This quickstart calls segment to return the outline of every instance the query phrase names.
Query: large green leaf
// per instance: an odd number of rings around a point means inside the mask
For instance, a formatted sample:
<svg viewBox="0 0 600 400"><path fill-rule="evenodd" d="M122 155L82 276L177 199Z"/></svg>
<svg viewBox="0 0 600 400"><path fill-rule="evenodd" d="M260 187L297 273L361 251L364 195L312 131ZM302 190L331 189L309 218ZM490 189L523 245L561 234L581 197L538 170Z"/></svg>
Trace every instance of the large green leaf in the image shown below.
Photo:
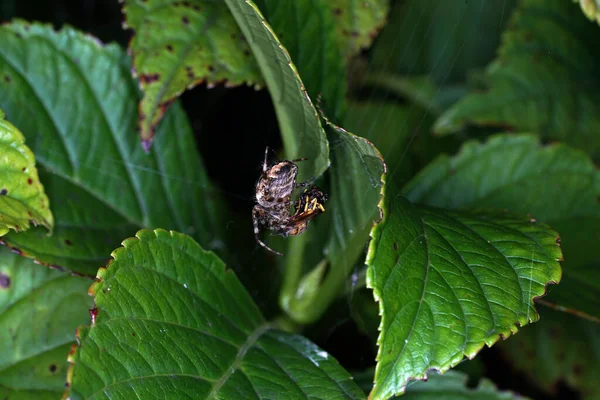
<svg viewBox="0 0 600 400"><path fill-rule="evenodd" d="M461 372L449 371L443 374L430 373L426 382L412 382L406 387L406 392L403 396L394 398L409 400L437 400L441 399L448 400L507 400L512 399L517 400L526 398L507 391L499 391L492 382L485 378L480 380L475 388L468 385L469 376ZM367 392L371 390L374 371L371 369L354 375L357 383Z"/></svg>
<svg viewBox="0 0 600 400"><path fill-rule="evenodd" d="M465 356L472 358L486 345L491 346L501 337L505 338L516 332L518 327L539 319L532 299L544 295L546 284L560 281L561 273L559 261L562 257L560 249L556 242L558 235L546 225L504 212L456 212L413 205L399 195L391 185L386 185L383 208L384 220L373 229L367 261L367 285L372 288L379 304L382 317L374 388L371 394L372 399L383 399L402 392L409 380L424 378L430 369L445 371L460 362Z"/></svg>
<svg viewBox="0 0 600 400"><path fill-rule="evenodd" d="M537 385L545 391L551 393L556 393L559 384L564 383L581 391L581 399L588 400L600 398L600 387L598 383L598 372L600 368L600 325L571 315L544 308L541 312L542 322L526 328L515 337L500 345L500 349L509 356L515 368L529 378Z"/></svg>
<svg viewBox="0 0 600 400"><path fill-rule="evenodd" d="M91 280L73 276L36 265L31 260L15 255L3 246L0 250L0 398L15 400L54 400L59 398L64 389L67 371L67 355L75 338L74 334L77 326L89 320L88 310L92 305L92 299L86 294Z"/></svg>
<svg viewBox="0 0 600 400"><path fill-rule="evenodd" d="M325 398L330 399L365 398L359 388L333 358L302 337L274 330L264 319L248 294L232 272L226 270L223 262L212 253L204 250L190 238L179 233L143 230L137 233L137 237L124 240L123 247L113 251L113 260L106 268L99 271L98 280L90 290L94 294L96 308L91 326L79 329L79 347L71 358L73 365L70 371L70 399L97 398L127 399L169 393L184 397L235 399L274 398L285 392L289 398Z"/></svg>
<svg viewBox="0 0 600 400"><path fill-rule="evenodd" d="M583 12L591 21L595 21L600 25L600 0L572 0L575 2L579 3Z"/></svg>
<svg viewBox="0 0 600 400"><path fill-rule="evenodd" d="M160 127L156 145L148 155L143 151L136 136L138 90L131 76L129 61L117 46L103 46L92 38L67 27L58 32L50 26L15 22L0 27L0 75L11 79L0 92L0 105L13 122L20 127L37 159L40 176L52 205L56 226L52 238L39 228L5 236L7 242L44 263L56 264L85 274L93 274L122 239L133 234L141 227L157 227L174 228L191 233L207 248L223 247L222 225L219 221L218 197L212 188L196 151L189 122L179 106L173 106Z"/></svg>
<svg viewBox="0 0 600 400"><path fill-rule="evenodd" d="M329 12L335 17L335 22L336 40L339 47L346 58L352 57L363 49L368 48L380 29L384 25L389 9L389 0L322 0L323 4L327 7Z"/></svg>
<svg viewBox="0 0 600 400"><path fill-rule="evenodd" d="M550 295L543 300L557 303L562 306L576 309L600 318L600 270L596 268L600 255L598 245L600 238L600 171L584 152L559 144L543 147L534 135L497 135L482 145L475 141L467 142L455 157L440 156L406 186L405 192L409 200L443 208L493 208L504 209L523 214L530 214L539 221L549 224L560 233L565 260L563 281L561 285L550 289Z"/></svg>
<svg viewBox="0 0 600 400"><path fill-rule="evenodd" d="M396 3L391 12L388 23L373 46L372 67L378 71L386 71L402 75L429 74L437 85L449 82L464 81L471 69L485 66L495 55L501 32L516 1L512 0L502 1L463 1L431 0L409 0Z"/></svg>
<svg viewBox="0 0 600 400"><path fill-rule="evenodd" d="M597 71L600 66L600 53L597 49L596 37L600 34L600 27L586 20L574 3L564 0L524 0L512 19L511 27L505 32L498 58L488 66L486 76L488 89L474 92L462 99L440 117L434 128L436 132L443 134L460 130L468 124L510 126L516 130L536 132L546 138L564 141L587 151L596 159L600 154L600 82Z"/></svg>
<svg viewBox="0 0 600 400"><path fill-rule="evenodd" d="M17 231L28 230L30 222L52 229L54 220L44 188L40 182L35 164L35 157L31 151L25 144L25 140L21 132L5 118L4 113L0 109L0 227L0 236L5 235L11 229Z"/></svg>
<svg viewBox="0 0 600 400"><path fill-rule="evenodd" d="M323 106L328 113L337 118L342 118L345 111L346 86L347 76L342 52L336 41L336 34L333 16L329 7L329 2L322 0L299 0L283 2L278 0L257 0L256 4L289 54L294 63L311 98L321 97Z"/></svg>
<svg viewBox="0 0 600 400"><path fill-rule="evenodd" d="M281 130L286 156L291 159L302 157L309 158L303 164L298 176L300 180L304 180L321 175L329 165L329 144L315 108L288 53L281 43L256 6L251 0L225 0L245 36L257 60L271 95Z"/></svg>
<svg viewBox="0 0 600 400"><path fill-rule="evenodd" d="M220 1L196 0L185 1L167 0L125 0L123 8L127 26L135 31L130 46L134 68L144 94L139 106L139 126L143 142L148 148L154 135L156 126L163 116L167 108L186 88L190 89L202 82L212 85L225 81L227 85L260 83L262 79L256 62L236 23L226 5Z"/></svg>

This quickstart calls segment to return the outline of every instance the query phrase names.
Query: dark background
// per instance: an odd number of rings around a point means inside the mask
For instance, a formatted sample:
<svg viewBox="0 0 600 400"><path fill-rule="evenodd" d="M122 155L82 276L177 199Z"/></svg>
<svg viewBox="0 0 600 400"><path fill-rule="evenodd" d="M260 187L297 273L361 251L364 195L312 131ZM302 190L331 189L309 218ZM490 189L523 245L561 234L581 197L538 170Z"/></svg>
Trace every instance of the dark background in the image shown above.
<svg viewBox="0 0 600 400"><path fill-rule="evenodd" d="M265 146L278 149L281 145L277 122L268 91L259 91L246 87L227 89L221 86L209 89L202 85L182 94L182 101L193 127L198 148L203 158L209 175L219 188L228 207L235 214L230 225L239 224L250 226L250 211L253 205L254 185L259 174ZM5 22L15 18L50 23L57 28L67 24L98 37L103 42L116 42L126 48L131 32L122 30L121 4L116 0L0 0L0 21ZM359 332L349 315L350 308L348 300L334 305L321 321L304 332L319 345L336 357L341 364L352 372L374 365L375 353L370 340ZM472 361L463 362L457 368L469 373L472 378L469 384L474 387L482 374L494 381L502 389L509 389L535 399L578 399L579 395L559 382L556 396L550 397L529 384L523 377L513 371L509 362L494 348L486 348ZM245 262L259 261L255 256Z"/></svg>

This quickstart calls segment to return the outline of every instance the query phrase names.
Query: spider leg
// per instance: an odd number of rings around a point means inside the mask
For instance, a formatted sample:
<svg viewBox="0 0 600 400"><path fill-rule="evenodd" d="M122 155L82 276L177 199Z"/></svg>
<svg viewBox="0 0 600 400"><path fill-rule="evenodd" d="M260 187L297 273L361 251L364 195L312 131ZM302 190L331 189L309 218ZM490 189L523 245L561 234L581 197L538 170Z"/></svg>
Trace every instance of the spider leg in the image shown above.
<svg viewBox="0 0 600 400"><path fill-rule="evenodd" d="M295 163L296 162L305 161L309 159L306 157L301 157L303 158L300 158L296 159L290 161Z"/></svg>
<svg viewBox="0 0 600 400"><path fill-rule="evenodd" d="M299 187L306 187L313 186L312 183L315 179L314 177L304 182L297 183L294 185L298 188Z"/></svg>
<svg viewBox="0 0 600 400"><path fill-rule="evenodd" d="M258 208L254 207L252 212L253 226L254 230L255 240L263 247L273 253L278 255L283 256L283 254L272 249L263 242L260 238L260 227L259 222L260 212L256 209Z"/></svg>
<svg viewBox="0 0 600 400"><path fill-rule="evenodd" d="M263 173L266 173L268 169L267 165L268 155L268 146L266 146L265 151L265 155L263 165Z"/></svg>

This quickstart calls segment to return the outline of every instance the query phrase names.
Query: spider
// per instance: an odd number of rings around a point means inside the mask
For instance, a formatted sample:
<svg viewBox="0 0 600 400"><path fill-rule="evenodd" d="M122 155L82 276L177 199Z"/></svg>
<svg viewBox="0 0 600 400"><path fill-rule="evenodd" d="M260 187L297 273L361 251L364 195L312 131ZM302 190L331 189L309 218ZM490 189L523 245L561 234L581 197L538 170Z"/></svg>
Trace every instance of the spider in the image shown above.
<svg viewBox="0 0 600 400"><path fill-rule="evenodd" d="M328 198L321 190L307 182L297 183L296 178L298 171L298 166L294 163L306 160L306 157L294 160L282 160L269 167L267 163L268 153L268 148L266 148L261 177L256 185L256 204L253 209L252 214L253 224L256 241L264 248L278 255L284 255L267 246L260 238L260 231L265 228L284 237L297 235L305 231L310 221L325 210L323 204ZM297 202L291 200L292 193L297 187L308 187ZM295 206L295 211L292 215L291 206Z"/></svg>

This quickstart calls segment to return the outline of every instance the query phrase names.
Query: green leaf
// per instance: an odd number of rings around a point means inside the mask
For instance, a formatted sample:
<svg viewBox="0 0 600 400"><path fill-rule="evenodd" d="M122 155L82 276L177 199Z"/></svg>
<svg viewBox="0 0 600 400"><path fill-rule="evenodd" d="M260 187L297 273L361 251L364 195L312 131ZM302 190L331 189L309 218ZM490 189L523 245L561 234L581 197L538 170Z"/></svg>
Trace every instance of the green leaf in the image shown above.
<svg viewBox="0 0 600 400"><path fill-rule="evenodd" d="M510 28L505 32L498 58L488 66L486 73L488 89L474 92L462 99L439 118L434 128L437 133L444 134L462 130L467 124L509 126L515 130L535 132L549 139L562 141L585 150L595 158L600 157L600 141L597 133L600 129L600 81L597 74L600 63L600 56L595 39L600 32L598 26L587 21L574 4L564 0L525 0L513 16Z"/></svg>
<svg viewBox="0 0 600 400"><path fill-rule="evenodd" d="M25 139L20 131L6 119L2 110L0 111L0 166L0 236L5 235L11 229L18 232L29 229L30 221L36 225L42 225L51 230L54 224L53 216L49 206L49 201L39 180L33 153L25 144Z"/></svg>
<svg viewBox="0 0 600 400"><path fill-rule="evenodd" d="M223 248L223 239L218 197L208 180L197 152L188 120L179 105L173 106L160 127L156 145L148 155L144 152L136 135L138 91L130 73L130 63L118 46L102 46L94 39L67 27L57 33L51 26L15 22L0 27L0 75L6 83L0 93L0 105L13 122L21 128L37 159L40 176L52 205L56 223L53 236L49 237L40 228L17 234L11 233L4 238L8 243L44 263L54 264L85 274L94 274L98 267L104 264L110 251L117 247L123 237L131 236L141 227L157 227L174 228L191 233L207 248Z"/></svg>
<svg viewBox="0 0 600 400"><path fill-rule="evenodd" d="M126 25L133 30L134 34L129 46L133 59L134 68L144 94L139 107L139 123L141 135L144 145L148 148L154 136L156 127L170 104L186 89L190 89L202 82L212 85L225 81L227 85L254 84L262 84L262 78L255 60L251 55L249 48L226 5L219 1L195 0L186 1L166 0L125 0L123 9L126 19Z"/></svg>
<svg viewBox="0 0 600 400"><path fill-rule="evenodd" d="M516 332L518 327L537 320L533 299L544 294L546 284L560 281L561 272L558 260L563 257L556 242L557 234L544 224L503 212L456 212L413 205L399 195L392 186L387 184L383 208L384 220L374 228L367 258L367 285L373 289L382 314L374 389L370 395L372 399L383 399L402 392L409 380L423 379L431 368L444 372L466 357L473 358L484 345L492 346L501 337L505 338Z"/></svg>
<svg viewBox="0 0 600 400"><path fill-rule="evenodd" d="M544 308L541 312L541 322L522 330L519 335L501 344L500 348L512 360L514 368L521 372L542 389L549 393L556 393L558 384L563 383L581 391L581 399L596 399L600 397L600 388L597 377L600 366L600 325L568 314Z"/></svg>
<svg viewBox="0 0 600 400"><path fill-rule="evenodd" d="M364 398L360 390L334 359L304 338L274 330L263 318L259 310L232 271L226 270L223 262L212 253L204 250L189 237L175 232L142 230L133 238L125 240L122 247L113 252L113 259L107 268L99 271L98 280L90 290L95 296L96 312L90 328L80 328L79 346L71 359L73 365L69 375L71 384L70 399L98 397L117 399L129 399L136 396L146 397L160 393L174 393L186 397L235 399L273 398L285 392L291 398L303 397L337 399L346 398Z"/></svg>
<svg viewBox="0 0 600 400"><path fill-rule="evenodd" d="M32 261L12 253L6 247L0 247L0 398L15 400L53 400L59 398L64 389L67 371L67 355L75 339L74 334L77 326L89 320L88 310L92 305L92 299L86 294L92 280L72 276L35 265Z"/></svg>
<svg viewBox="0 0 600 400"><path fill-rule="evenodd" d="M600 25L600 0L572 0L575 2L580 4L581 8L584 13L591 21L595 21Z"/></svg>
<svg viewBox="0 0 600 400"><path fill-rule="evenodd" d="M466 80L468 74L471 69L485 66L494 57L501 33L516 0L498 1L459 2L443 0L409 0L396 3L390 14L389 20L373 47L372 68L377 71L385 71L401 75L416 75L429 74L437 85Z"/></svg>
<svg viewBox="0 0 600 400"><path fill-rule="evenodd" d="M298 179L302 181L314 177L320 176L329 166L329 144L315 108L288 53L282 45L254 3L250 0L225 0L245 36L257 60L271 95L278 119L287 158L292 159L303 157L308 157L299 172Z"/></svg>
<svg viewBox="0 0 600 400"><path fill-rule="evenodd" d="M335 27L338 46L342 51L346 58L350 58L364 49L368 48L379 31L385 23L387 15L389 11L389 0L324 0L323 3L334 17L336 22Z"/></svg>
<svg viewBox="0 0 600 400"><path fill-rule="evenodd" d="M359 257L364 253L370 230L381 218L378 204L381 198L382 180L386 170L386 165L378 150L368 140L350 133L326 120L328 125L329 139L332 144L332 158L329 200L326 205L329 222L324 228L329 229L329 235L325 243L324 255L329 264L329 270L318 291L316 296L303 298L298 289L299 282L286 282L281 297L281 307L298 323L310 323L316 321L339 294ZM290 257L285 274L299 276L296 272L300 267L297 259Z"/></svg>
<svg viewBox="0 0 600 400"><path fill-rule="evenodd" d="M490 208L507 209L512 212L531 215L539 221L550 225L560 233L565 260L563 281L560 286L550 289L550 295L545 300L582 311L592 316L600 317L600 289L596 282L600 282L600 277L595 266L600 256L597 245L600 239L600 171L584 152L561 144L542 147L537 137L530 135L497 135L482 144L475 141L467 142L455 157L440 156L409 183L404 191L409 200L443 208Z"/></svg>
<svg viewBox="0 0 600 400"><path fill-rule="evenodd" d="M277 0L257 0L256 4L259 8L293 61L311 98L321 97L322 105L328 113L337 118L342 118L345 112L345 106L347 74L341 50L338 46L333 16L329 7L329 2L321 0L296 0L292 2L284 2Z"/></svg>
<svg viewBox="0 0 600 400"><path fill-rule="evenodd" d="M501 391L489 380L484 378L479 381L476 387L472 387L468 386L469 376L461 372L449 371L443 374L433 372L429 374L426 382L412 382L406 387L406 392L403 396L394 398L410 400L433 400L437 399L452 400L471 400L475 399L488 400L493 400L526 399L523 397L507 391ZM359 374L354 374L356 382L367 391L372 387L373 370L371 369Z"/></svg>

